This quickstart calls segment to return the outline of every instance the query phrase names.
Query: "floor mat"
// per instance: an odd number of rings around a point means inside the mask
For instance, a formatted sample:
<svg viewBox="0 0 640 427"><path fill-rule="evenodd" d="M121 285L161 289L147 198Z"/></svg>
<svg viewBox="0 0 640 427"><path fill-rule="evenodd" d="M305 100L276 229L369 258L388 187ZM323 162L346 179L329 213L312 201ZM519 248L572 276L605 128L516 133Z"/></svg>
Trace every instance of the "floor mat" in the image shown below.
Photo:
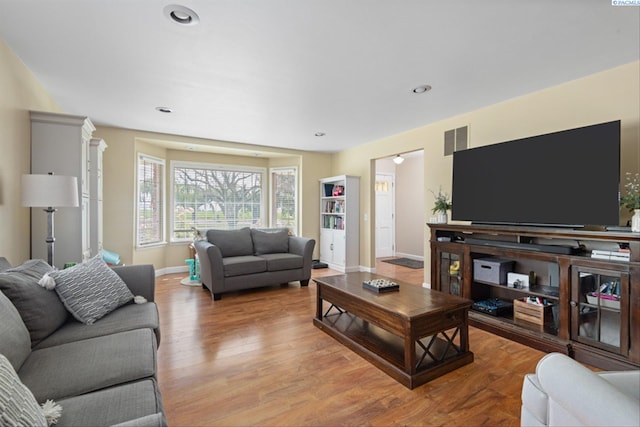
<svg viewBox="0 0 640 427"><path fill-rule="evenodd" d="M393 259L381 260L384 262L402 266L414 269L419 269L424 268L424 264L423 261L406 258L397 258Z"/></svg>

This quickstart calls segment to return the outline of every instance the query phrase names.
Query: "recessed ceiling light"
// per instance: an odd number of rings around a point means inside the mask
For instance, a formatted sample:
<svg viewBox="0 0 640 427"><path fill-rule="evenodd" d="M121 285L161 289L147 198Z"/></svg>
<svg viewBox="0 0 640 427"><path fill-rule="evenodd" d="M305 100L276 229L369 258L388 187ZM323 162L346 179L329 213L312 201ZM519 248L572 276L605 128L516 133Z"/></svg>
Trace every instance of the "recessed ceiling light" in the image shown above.
<svg viewBox="0 0 640 427"><path fill-rule="evenodd" d="M430 91L433 88L429 85L423 85L417 87L412 90L413 93L420 94Z"/></svg>
<svg viewBox="0 0 640 427"><path fill-rule="evenodd" d="M322 137L326 135L324 132L316 132L315 135L317 137Z"/></svg>
<svg viewBox="0 0 640 427"><path fill-rule="evenodd" d="M168 5L163 9L165 15L172 21L179 24L184 25L196 25L199 21L199 17L196 12L184 6L178 5Z"/></svg>
<svg viewBox="0 0 640 427"><path fill-rule="evenodd" d="M159 106L155 108L158 111L164 113L172 113L173 111L172 109L168 107Z"/></svg>

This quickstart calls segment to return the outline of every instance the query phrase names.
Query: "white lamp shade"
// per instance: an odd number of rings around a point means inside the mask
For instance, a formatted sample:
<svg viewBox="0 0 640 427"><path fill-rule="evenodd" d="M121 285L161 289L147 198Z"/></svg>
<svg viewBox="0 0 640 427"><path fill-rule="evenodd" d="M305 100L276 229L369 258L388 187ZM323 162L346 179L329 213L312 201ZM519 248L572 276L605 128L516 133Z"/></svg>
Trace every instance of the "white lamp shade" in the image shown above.
<svg viewBox="0 0 640 427"><path fill-rule="evenodd" d="M79 206L77 177L69 176L42 174L32 174L30 175L22 175L21 205L27 207L75 207Z"/></svg>
<svg viewBox="0 0 640 427"><path fill-rule="evenodd" d="M404 162L404 158L400 155L397 155L397 156L393 158L393 162L398 165L399 165Z"/></svg>

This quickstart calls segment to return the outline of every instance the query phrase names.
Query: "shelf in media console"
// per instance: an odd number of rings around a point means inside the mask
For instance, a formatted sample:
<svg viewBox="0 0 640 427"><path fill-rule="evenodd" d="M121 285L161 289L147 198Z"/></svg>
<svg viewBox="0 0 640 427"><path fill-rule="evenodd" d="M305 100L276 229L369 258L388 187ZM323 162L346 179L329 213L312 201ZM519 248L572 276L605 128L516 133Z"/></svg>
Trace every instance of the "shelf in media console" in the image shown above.
<svg viewBox="0 0 640 427"><path fill-rule="evenodd" d="M476 238L466 238L464 243L471 245L475 245L495 247L511 249L526 250L569 255L580 253L580 248L566 245L552 245L528 243L510 242Z"/></svg>
<svg viewBox="0 0 640 427"><path fill-rule="evenodd" d="M532 285L527 288L512 288L507 286L484 281L475 279L473 283L475 284L484 285L496 288L506 289L515 293L528 295L533 296L538 296L543 298L558 299L560 290L559 291L559 287L548 286L542 285Z"/></svg>

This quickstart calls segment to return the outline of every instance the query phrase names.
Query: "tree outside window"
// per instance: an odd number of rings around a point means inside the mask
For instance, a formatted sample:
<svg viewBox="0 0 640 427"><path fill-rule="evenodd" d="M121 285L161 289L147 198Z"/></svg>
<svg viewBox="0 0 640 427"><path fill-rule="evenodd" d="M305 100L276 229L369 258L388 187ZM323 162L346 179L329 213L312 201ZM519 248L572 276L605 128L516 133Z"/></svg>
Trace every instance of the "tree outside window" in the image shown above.
<svg viewBox="0 0 640 427"><path fill-rule="evenodd" d="M201 165L177 163L172 168L173 190L172 240L188 240L193 238L194 228L199 230L216 229L236 229L244 227L264 227L262 206L264 171L239 167L225 167L213 165Z"/></svg>

